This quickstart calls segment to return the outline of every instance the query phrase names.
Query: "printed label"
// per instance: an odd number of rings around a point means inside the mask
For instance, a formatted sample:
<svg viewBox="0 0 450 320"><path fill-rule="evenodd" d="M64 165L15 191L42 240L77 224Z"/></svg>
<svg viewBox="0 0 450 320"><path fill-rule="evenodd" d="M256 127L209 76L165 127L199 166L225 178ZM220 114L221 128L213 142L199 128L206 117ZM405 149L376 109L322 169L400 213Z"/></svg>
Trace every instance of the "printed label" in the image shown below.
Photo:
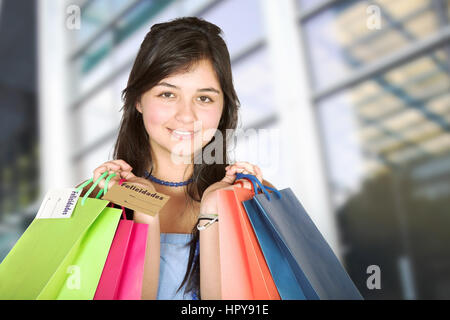
<svg viewBox="0 0 450 320"><path fill-rule="evenodd" d="M116 184L101 198L103 199L124 207L153 216L157 214L170 198L170 196L157 192L153 190L149 190L142 186L127 182L125 182L121 186Z"/></svg>
<svg viewBox="0 0 450 320"><path fill-rule="evenodd" d="M50 190L46 195L35 218L37 219L62 218L70 218L79 198L81 191L77 191L73 188L69 188L65 189L58 189Z"/></svg>

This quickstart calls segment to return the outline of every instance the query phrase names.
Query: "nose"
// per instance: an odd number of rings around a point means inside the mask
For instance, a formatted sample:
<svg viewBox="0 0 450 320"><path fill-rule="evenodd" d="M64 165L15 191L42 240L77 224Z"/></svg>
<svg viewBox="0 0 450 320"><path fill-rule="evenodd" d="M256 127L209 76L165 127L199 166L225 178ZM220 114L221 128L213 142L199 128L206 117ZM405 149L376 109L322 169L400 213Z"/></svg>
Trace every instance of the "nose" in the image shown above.
<svg viewBox="0 0 450 320"><path fill-rule="evenodd" d="M193 103L188 102L190 101L182 100L184 101L180 101L175 117L176 120L183 123L191 123L195 121L196 117Z"/></svg>

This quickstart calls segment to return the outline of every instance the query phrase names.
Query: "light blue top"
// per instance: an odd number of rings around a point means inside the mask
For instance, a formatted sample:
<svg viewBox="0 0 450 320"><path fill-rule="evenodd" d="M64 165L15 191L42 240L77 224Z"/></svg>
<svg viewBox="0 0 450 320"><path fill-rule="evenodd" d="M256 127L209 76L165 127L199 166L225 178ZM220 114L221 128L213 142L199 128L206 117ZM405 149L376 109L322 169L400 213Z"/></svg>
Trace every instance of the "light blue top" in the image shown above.
<svg viewBox="0 0 450 320"><path fill-rule="evenodd" d="M197 299L195 294L184 292L186 284L183 287L179 292L176 292L182 281L186 273L189 256L189 252L190 248L189 243L192 238L192 234L168 233L161 233L160 239L161 243L160 252L160 266L159 283L157 297L158 300L193 300Z"/></svg>

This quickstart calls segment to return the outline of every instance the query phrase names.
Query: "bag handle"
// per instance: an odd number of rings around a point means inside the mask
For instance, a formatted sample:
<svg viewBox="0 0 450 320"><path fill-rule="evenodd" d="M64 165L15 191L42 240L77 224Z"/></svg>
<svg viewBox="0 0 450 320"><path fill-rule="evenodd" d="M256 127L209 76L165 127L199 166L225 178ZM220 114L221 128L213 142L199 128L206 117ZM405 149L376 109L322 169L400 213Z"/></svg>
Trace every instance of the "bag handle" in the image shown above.
<svg viewBox="0 0 450 320"><path fill-rule="evenodd" d="M114 173L113 173L107 177L105 181L105 185L103 189L100 190L96 197L96 199L99 199L101 195L106 194L107 192L108 185L110 180L117 175Z"/></svg>
<svg viewBox="0 0 450 320"><path fill-rule="evenodd" d="M82 205L84 205L85 202L88 197L92 192L101 180L108 175L108 173L107 171L101 175L93 184L91 187L86 193L82 199L81 204ZM82 191L84 187L85 187L93 181L93 178L91 178L77 188L76 191Z"/></svg>
<svg viewBox="0 0 450 320"><path fill-rule="evenodd" d="M122 206L121 205L122 211L122 217L124 220L128 220L127 219L125 212L125 208ZM119 185L121 185L128 180L124 179L120 179L119 181ZM114 208L114 203L111 202L110 205L111 208ZM105 186L106 188L106 185Z"/></svg>
<svg viewBox="0 0 450 320"><path fill-rule="evenodd" d="M125 220L127 220L127 215L125 213L125 208L122 206L121 205L122 209L122 218ZM119 186L120 186L126 181L128 180L125 179L120 179L119 182ZM111 202L109 205L110 208L114 208L114 203Z"/></svg>
<svg viewBox="0 0 450 320"><path fill-rule="evenodd" d="M256 194L260 190L264 193L269 201L270 201L270 195L268 191L267 190L273 191L273 192L277 194L278 198L281 199L281 193L276 189L268 186L264 186L259 180L256 176L248 174L238 173L237 172L235 181L236 180L242 179L246 179L250 181L253 185L253 189ZM256 185L257 183L259 186L258 188Z"/></svg>
<svg viewBox="0 0 450 320"><path fill-rule="evenodd" d="M122 216L124 220L128 220L127 219L125 212L125 209L122 205ZM127 180L122 178L122 179L119 180L119 184L120 186L124 183L122 182L126 182Z"/></svg>

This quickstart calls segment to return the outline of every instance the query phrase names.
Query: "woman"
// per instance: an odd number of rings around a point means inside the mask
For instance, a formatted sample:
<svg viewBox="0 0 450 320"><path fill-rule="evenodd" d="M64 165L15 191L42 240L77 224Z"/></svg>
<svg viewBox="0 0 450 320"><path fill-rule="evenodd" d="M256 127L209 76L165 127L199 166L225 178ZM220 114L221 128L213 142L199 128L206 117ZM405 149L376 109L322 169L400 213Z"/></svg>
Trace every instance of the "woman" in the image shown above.
<svg viewBox="0 0 450 320"><path fill-rule="evenodd" d="M109 188L121 178L147 187L170 196L170 199L157 215L153 217L139 212L130 212L136 222L149 224L149 232L142 295L142 299L221 299L218 223L213 223L200 232L197 227L214 220L198 220L199 215L217 214L216 194L218 190L230 188L234 184L237 172L255 175L262 182L261 168L246 162L239 162L227 166L226 141L222 141L226 134L225 129L236 129L239 103L233 84L229 52L221 35L221 28L192 16L153 25L141 45L122 96L124 101L123 116L114 152L114 160L106 162L94 170L94 182L105 170L119 174L108 184ZM206 150L216 161L206 161ZM177 186L168 185L162 181L178 182ZM250 188L250 183L245 180L244 187Z"/></svg>

